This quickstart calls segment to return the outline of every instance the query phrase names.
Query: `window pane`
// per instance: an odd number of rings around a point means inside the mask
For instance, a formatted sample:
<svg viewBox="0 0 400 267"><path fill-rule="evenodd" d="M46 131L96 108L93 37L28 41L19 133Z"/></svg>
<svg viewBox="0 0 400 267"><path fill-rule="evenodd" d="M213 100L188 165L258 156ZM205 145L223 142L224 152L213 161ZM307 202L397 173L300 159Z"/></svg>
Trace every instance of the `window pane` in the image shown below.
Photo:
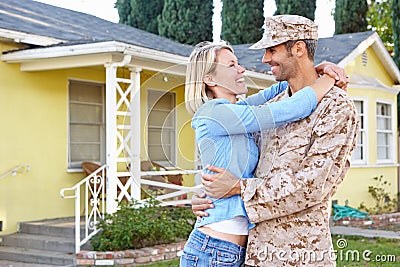
<svg viewBox="0 0 400 267"><path fill-rule="evenodd" d="M393 141L392 123L391 104L377 103L377 156L378 160L390 160L391 158L392 152L390 147Z"/></svg>
<svg viewBox="0 0 400 267"><path fill-rule="evenodd" d="M100 145L98 144L71 144L71 161L76 162L87 161L91 161L100 162Z"/></svg>
<svg viewBox="0 0 400 267"><path fill-rule="evenodd" d="M69 86L69 157L69 162L68 167L72 168L79 167L82 161L92 161L102 163L105 157L105 146L104 107L104 91L104 85L85 82L70 81Z"/></svg>
<svg viewBox="0 0 400 267"><path fill-rule="evenodd" d="M71 125L70 128L70 141L73 142L96 142L100 143L101 139L101 126L95 125Z"/></svg>
<svg viewBox="0 0 400 267"><path fill-rule="evenodd" d="M87 83L72 81L70 83L70 100L72 101L85 102L101 104L103 103L102 96L103 95L99 93L103 87L102 85L99 85Z"/></svg>
<svg viewBox="0 0 400 267"><path fill-rule="evenodd" d="M166 127L173 127L174 123L173 119L174 117L174 115L168 111L151 110L149 116L149 120L148 122L149 126Z"/></svg>
<svg viewBox="0 0 400 267"><path fill-rule="evenodd" d="M71 103L70 106L70 120L73 122L94 122L101 123L103 119L103 115L102 108L101 106L87 105L83 104Z"/></svg>
<svg viewBox="0 0 400 267"><path fill-rule="evenodd" d="M172 154L171 153L171 147L166 145L163 146L159 145L149 145L149 156L152 161L169 161L173 162L172 160L168 155Z"/></svg>
<svg viewBox="0 0 400 267"><path fill-rule="evenodd" d="M175 135L175 94L149 90L148 95L148 155L151 160L156 161L166 161L175 162L175 138L173 138Z"/></svg>
<svg viewBox="0 0 400 267"><path fill-rule="evenodd" d="M364 112L363 114L365 101L355 100L354 103L357 110L358 115L358 119L360 122L360 127L359 132L357 138L357 142L356 147L352 154L352 160L362 160L365 158L364 153L365 139L364 120Z"/></svg>

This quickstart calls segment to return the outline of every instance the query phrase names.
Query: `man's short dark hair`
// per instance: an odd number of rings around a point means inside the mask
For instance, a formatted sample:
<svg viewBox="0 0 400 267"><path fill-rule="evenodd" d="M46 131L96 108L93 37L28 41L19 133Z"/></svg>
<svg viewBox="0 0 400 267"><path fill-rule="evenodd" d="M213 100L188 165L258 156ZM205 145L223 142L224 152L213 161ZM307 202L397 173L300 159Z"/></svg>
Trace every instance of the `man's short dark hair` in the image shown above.
<svg viewBox="0 0 400 267"><path fill-rule="evenodd" d="M291 48L293 47L295 43L301 41L305 43L308 54L308 58L312 61L314 61L314 57L317 46L318 40L309 39L306 39L302 40L293 40L285 42L284 44L288 53L292 56L291 52Z"/></svg>

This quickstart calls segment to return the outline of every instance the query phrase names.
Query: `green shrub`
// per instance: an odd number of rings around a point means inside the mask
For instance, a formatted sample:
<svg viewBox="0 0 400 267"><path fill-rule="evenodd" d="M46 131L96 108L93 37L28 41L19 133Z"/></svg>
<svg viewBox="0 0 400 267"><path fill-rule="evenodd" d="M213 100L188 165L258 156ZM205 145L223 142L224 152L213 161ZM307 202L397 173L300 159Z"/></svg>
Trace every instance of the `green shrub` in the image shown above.
<svg viewBox="0 0 400 267"><path fill-rule="evenodd" d="M103 230L91 240L91 244L94 250L99 251L115 251L129 249L136 249L161 244L174 242L180 239L186 239L193 228L195 217L190 208L186 207L172 207L160 206L158 201L151 198L140 205L136 200L129 203L122 203L119 207L118 211L113 214L107 214L104 219L100 220L99 227Z"/></svg>
<svg viewBox="0 0 400 267"><path fill-rule="evenodd" d="M399 196L391 196L388 190L389 186L390 188L391 183L383 179L383 175L378 176L380 177L375 177L371 178L376 181L376 185L368 186L368 191L375 202L375 206L368 208L363 201L360 203L359 209L367 212L371 215L390 213L394 212L397 210L399 203Z"/></svg>

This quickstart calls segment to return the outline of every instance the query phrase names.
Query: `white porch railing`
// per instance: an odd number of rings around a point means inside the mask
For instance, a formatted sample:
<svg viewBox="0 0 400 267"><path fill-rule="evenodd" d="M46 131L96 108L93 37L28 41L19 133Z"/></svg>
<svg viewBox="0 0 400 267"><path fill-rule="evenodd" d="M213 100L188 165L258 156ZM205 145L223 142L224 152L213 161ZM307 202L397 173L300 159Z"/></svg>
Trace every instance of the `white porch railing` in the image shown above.
<svg viewBox="0 0 400 267"><path fill-rule="evenodd" d="M105 171L106 165L104 165L72 187L61 189L60 194L62 198L75 198L75 252L78 253L83 245L91 239L96 234L101 230L97 226L100 219L104 218L106 205L105 182ZM131 188L138 187L142 189L142 185L157 186L155 187L177 190L173 192L157 196L156 199L160 201L162 205L177 205L190 203L190 199L172 200L167 201L167 199L175 198L182 195L199 190L201 185L189 187L143 179L139 179L140 184L135 185L131 184ZM141 177L145 176L176 175L183 174L181 175L195 174L201 172L198 170L173 170L171 171L145 171L140 173ZM127 190L121 190L120 194L117 198L119 202L126 196ZM83 191L84 211L84 215L81 217L81 197ZM123 172L118 175L131 176L130 172ZM81 238L81 226L82 222L84 226L84 234ZM66 195L67 191L72 191L71 195ZM137 181L134 179L129 179L128 182ZM133 197L129 196L131 200Z"/></svg>
<svg viewBox="0 0 400 267"><path fill-rule="evenodd" d="M97 226L99 219L104 217L105 211L105 178L105 164L71 188L67 188L61 189L60 194L62 198L75 198L75 252L78 253L82 245L84 244L100 230ZM84 216L83 214L84 232L82 239L81 237L81 194L83 191L84 207ZM72 191L72 195L66 195L66 191Z"/></svg>

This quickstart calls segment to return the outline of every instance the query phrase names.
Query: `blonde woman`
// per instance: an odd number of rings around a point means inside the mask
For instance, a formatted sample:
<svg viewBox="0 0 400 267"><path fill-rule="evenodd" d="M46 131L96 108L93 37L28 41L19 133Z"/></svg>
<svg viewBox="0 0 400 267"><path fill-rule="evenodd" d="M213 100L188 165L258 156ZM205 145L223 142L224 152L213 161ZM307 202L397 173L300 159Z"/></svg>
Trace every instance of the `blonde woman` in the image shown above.
<svg viewBox="0 0 400 267"><path fill-rule="evenodd" d="M196 46L190 56L186 74L185 95L186 107L189 112L194 113L192 124L195 132L203 168L207 165L220 166L225 168L238 177L245 178L253 177L253 173L258 161L258 149L251 133L278 126L290 122L300 120L310 115L324 95L330 90L335 82L330 76L324 75L314 83L311 87L307 87L285 100L273 103L265 103L288 87L287 82L280 82L243 100L237 101L237 97L247 93L244 77L245 68L240 66L231 46L224 42L217 43L203 42ZM240 266L244 263L248 232L254 226L249 221L240 194L227 198L213 199L214 208L208 210L209 216L197 220L195 227L189 237L182 254L180 266ZM342 69L331 63L325 63L317 67L317 71L324 70L340 81L346 76Z"/></svg>

